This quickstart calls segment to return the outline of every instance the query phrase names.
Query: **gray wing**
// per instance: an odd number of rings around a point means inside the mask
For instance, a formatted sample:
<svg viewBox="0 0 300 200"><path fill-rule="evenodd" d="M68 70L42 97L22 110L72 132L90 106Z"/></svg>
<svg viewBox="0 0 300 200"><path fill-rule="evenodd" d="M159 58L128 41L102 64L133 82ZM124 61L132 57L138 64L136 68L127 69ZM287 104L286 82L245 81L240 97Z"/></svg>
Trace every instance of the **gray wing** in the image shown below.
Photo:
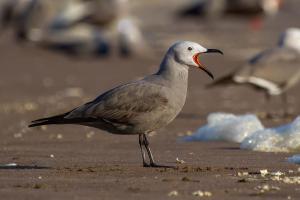
<svg viewBox="0 0 300 200"><path fill-rule="evenodd" d="M120 86L109 91L103 94L98 97L93 101L82 106L74 110L65 117L70 119L75 118L91 118L100 119L111 122L115 123L124 124L134 124L136 119L142 115L151 112L161 111L165 110L168 100L162 93L161 86L141 81L136 82Z"/></svg>
<svg viewBox="0 0 300 200"><path fill-rule="evenodd" d="M259 54L252 59L247 65L242 67L235 73L235 77L240 77L244 78L255 77L267 80L272 82L280 86L284 86L285 85L296 76L299 76L300 70L300 54L296 51L291 49L285 48L276 48Z"/></svg>

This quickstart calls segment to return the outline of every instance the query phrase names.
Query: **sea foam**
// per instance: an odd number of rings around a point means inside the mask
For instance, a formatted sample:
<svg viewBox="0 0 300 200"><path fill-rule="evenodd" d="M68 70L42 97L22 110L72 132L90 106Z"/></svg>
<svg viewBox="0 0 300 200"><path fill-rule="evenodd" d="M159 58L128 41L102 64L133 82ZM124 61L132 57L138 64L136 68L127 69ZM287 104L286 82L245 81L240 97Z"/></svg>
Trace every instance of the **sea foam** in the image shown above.
<svg viewBox="0 0 300 200"><path fill-rule="evenodd" d="M184 138L185 141L196 141L198 140L203 141L218 140L234 142L241 143L241 148L245 149L249 149L257 151L274 152L281 152L300 151L300 117L297 117L292 123L272 128L265 128L262 124L260 120L255 115L251 114L241 115L237 115L226 113L213 113L208 116L206 125L200 128L192 135Z"/></svg>

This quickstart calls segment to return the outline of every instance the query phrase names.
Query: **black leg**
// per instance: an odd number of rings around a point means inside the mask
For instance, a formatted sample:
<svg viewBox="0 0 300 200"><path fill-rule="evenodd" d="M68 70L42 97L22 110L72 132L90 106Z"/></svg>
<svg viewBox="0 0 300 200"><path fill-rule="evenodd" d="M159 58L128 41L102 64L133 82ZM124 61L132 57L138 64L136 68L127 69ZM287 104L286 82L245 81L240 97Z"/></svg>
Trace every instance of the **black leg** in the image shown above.
<svg viewBox="0 0 300 200"><path fill-rule="evenodd" d="M148 166L143 165L145 166L144 167L165 168L175 168L171 166L167 166L156 164L154 161L154 160L151 150L149 146L149 142L146 136L146 134L142 134L143 136L143 143L147 151L150 163Z"/></svg>
<svg viewBox="0 0 300 200"><path fill-rule="evenodd" d="M155 164L153 156L151 151L149 147L149 140L148 142L147 138L145 134L143 134L143 139L144 145L147 151L150 162L150 164L151 166Z"/></svg>
<svg viewBox="0 0 300 200"><path fill-rule="evenodd" d="M269 118L272 114L270 110L271 110L271 103L272 103L270 94L268 92L264 92L265 98L265 102L266 106L265 107L265 111L267 114L267 118L269 115Z"/></svg>
<svg viewBox="0 0 300 200"><path fill-rule="evenodd" d="M288 95L285 91L281 96L281 99L283 100L281 100L284 105L282 106L284 106L284 110L283 117L285 118L290 116L291 114L292 116L292 112L290 112L289 107L289 100Z"/></svg>
<svg viewBox="0 0 300 200"><path fill-rule="evenodd" d="M143 147L144 143L143 134L139 134L139 144L141 152L143 162L143 166L145 167L150 165L146 163L145 157L145 153Z"/></svg>

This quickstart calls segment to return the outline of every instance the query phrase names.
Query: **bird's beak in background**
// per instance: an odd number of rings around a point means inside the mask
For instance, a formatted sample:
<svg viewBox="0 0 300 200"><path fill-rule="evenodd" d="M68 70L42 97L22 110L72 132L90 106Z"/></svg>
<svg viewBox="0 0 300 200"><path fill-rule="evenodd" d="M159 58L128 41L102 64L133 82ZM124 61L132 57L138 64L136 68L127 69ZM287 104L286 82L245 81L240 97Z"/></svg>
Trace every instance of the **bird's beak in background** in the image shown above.
<svg viewBox="0 0 300 200"><path fill-rule="evenodd" d="M214 78L213 74L200 63L199 56L201 53L198 53L194 55L193 58L194 62L197 64L198 68L203 69L201 70L205 71L213 80Z"/></svg>

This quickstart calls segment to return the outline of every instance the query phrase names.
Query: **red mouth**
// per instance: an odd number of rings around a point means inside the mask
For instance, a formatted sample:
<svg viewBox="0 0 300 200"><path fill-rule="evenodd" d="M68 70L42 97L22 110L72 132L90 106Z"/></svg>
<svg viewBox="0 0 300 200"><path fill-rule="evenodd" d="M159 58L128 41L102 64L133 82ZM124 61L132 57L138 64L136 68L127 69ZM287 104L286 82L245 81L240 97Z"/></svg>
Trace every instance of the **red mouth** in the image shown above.
<svg viewBox="0 0 300 200"><path fill-rule="evenodd" d="M214 79L214 77L212 73L208 70L200 63L199 56L201 53L198 53L193 56L193 61L197 64L198 68L203 70L204 71L213 79Z"/></svg>
<svg viewBox="0 0 300 200"><path fill-rule="evenodd" d="M199 58L200 53L198 53L194 55L193 58L194 62L200 67L202 67L202 63L201 65Z"/></svg>

